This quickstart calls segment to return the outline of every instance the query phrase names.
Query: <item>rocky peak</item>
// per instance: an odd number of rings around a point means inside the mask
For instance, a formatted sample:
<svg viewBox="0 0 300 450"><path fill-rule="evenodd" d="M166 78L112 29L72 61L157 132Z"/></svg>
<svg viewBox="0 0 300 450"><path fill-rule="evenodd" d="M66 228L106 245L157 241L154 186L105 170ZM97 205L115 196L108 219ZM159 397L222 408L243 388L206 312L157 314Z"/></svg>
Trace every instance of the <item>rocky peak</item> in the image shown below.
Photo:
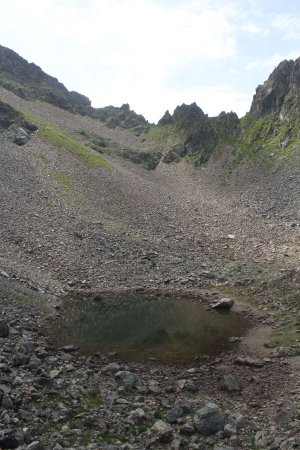
<svg viewBox="0 0 300 450"><path fill-rule="evenodd" d="M250 110L250 114L256 118L261 118L269 114L279 114L282 120L289 120L300 108L300 57L295 61L289 61L285 60L280 63L271 74L264 84L257 87Z"/></svg>
<svg viewBox="0 0 300 450"><path fill-rule="evenodd" d="M199 106L195 102L189 105L183 104L181 106L177 106L173 114L173 119L177 126L181 128L189 128L194 125L205 122L207 119L207 117Z"/></svg>
<svg viewBox="0 0 300 450"><path fill-rule="evenodd" d="M173 122L173 118L169 111L170 110L167 110L162 118L158 121L158 125L165 125L169 124Z"/></svg>

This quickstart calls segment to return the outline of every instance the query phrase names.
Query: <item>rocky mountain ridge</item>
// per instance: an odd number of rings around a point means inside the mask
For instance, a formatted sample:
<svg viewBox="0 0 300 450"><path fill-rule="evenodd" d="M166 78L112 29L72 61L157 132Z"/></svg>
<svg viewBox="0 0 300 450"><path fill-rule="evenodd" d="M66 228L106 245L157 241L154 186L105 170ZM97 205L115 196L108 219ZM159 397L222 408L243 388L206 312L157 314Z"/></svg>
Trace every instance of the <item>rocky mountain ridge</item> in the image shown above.
<svg viewBox="0 0 300 450"><path fill-rule="evenodd" d="M117 126L128 128L148 124L143 116L137 114L131 110L128 104L123 105L119 108L110 106L102 108L93 108L89 99L85 96L74 91L70 91L61 83L55 78L45 73L40 67L33 63L29 63L14 51L0 45L0 85L7 89L12 91L21 98L33 100L42 100L54 105L72 112L91 116L97 118L109 126L113 128Z"/></svg>
<svg viewBox="0 0 300 450"><path fill-rule="evenodd" d="M29 63L12 50L0 46L0 85L12 91L22 98L42 100L75 113L90 116L110 128L122 128L131 130L148 145L147 151L141 153L128 147L118 150L119 155L152 170L162 161L168 164L184 160L196 166L205 165L211 156L222 153L229 148L228 169L246 159L259 160L280 166L284 164L298 164L298 150L300 146L299 123L300 93L300 58L295 61L282 61L265 83L257 88L249 112L241 119L233 112L222 112L216 117L208 117L196 103L178 106L172 115L168 110L156 125L150 125L143 116L136 114L127 103L119 107L109 106L101 108L93 108L88 98L75 92L70 92L57 79L46 74L37 66ZM105 153L108 149L102 148L101 152Z"/></svg>

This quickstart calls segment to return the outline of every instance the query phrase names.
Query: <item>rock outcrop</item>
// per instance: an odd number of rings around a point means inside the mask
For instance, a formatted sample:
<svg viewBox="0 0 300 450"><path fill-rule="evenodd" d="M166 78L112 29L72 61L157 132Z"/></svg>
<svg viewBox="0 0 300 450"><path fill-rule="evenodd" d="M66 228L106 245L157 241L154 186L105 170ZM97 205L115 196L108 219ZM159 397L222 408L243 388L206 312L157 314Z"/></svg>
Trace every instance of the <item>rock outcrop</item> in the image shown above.
<svg viewBox="0 0 300 450"><path fill-rule="evenodd" d="M222 140L229 135L233 136L237 134L239 125L239 120L237 115L232 112L228 113L222 112L216 117L208 117L195 102L189 105L183 104L176 108L172 116L167 111L159 122L160 126L172 124L175 128L180 138L179 142L174 143L164 156L163 162L168 163L180 161L183 157L187 157L197 166L206 163L209 158Z"/></svg>
<svg viewBox="0 0 300 450"><path fill-rule="evenodd" d="M28 122L23 118L22 114L15 110L7 104L0 101L0 133L6 131L7 131L7 137L13 142L18 145L23 145L27 143L30 138L32 133L37 130L36 126Z"/></svg>
<svg viewBox="0 0 300 450"><path fill-rule="evenodd" d="M269 114L279 114L282 120L290 120L295 113L299 112L300 106L300 57L297 60L283 61L276 67L264 84L257 87L250 110L250 114L256 118L262 118Z"/></svg>

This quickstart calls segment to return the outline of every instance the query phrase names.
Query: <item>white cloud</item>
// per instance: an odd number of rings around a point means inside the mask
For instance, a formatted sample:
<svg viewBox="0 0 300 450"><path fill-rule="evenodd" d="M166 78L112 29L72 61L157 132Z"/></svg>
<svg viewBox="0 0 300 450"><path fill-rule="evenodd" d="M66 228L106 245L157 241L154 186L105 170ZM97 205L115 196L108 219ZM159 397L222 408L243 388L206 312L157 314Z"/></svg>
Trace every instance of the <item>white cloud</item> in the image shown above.
<svg viewBox="0 0 300 450"><path fill-rule="evenodd" d="M251 35L259 35L263 37L265 37L269 35L270 33L269 29L264 28L253 22L247 22L241 26L241 30Z"/></svg>
<svg viewBox="0 0 300 450"><path fill-rule="evenodd" d="M272 23L272 27L277 30L281 31L283 33L282 35L283 39L299 39L300 37L300 17L286 13L287 14L278 14L273 17Z"/></svg>
<svg viewBox="0 0 300 450"><path fill-rule="evenodd" d="M235 110L241 115L249 108L251 97L244 81L237 90L230 84L242 80L245 61L250 61L247 66L248 76L260 71L263 66L270 71L283 59L288 57L280 47L276 55L264 57L259 51L259 58L255 58L256 48L251 48L250 40L264 35L264 44L269 38L269 29L273 30L273 36L291 36L291 27L299 37L299 20L290 14L273 16L270 12L264 17L260 0L153 0L42 0L27 0L25 8L23 0L0 0L0 43L15 50L28 60L39 65L48 73L56 77L70 89L76 90L90 97L94 106L117 105L127 102L138 112L144 114L150 121L158 120L167 108L172 109L178 104L196 101L203 110L211 115L217 115L222 109ZM272 41L269 46L272 50L276 44Z"/></svg>
<svg viewBox="0 0 300 450"><path fill-rule="evenodd" d="M250 71L254 71L258 69L262 69L268 73L271 73L281 61L286 60L293 60L298 58L300 54L300 45L298 51L287 52L289 53L283 54L277 53L270 56L266 58L262 58L256 59L251 61L246 64L246 70Z"/></svg>
<svg viewBox="0 0 300 450"><path fill-rule="evenodd" d="M235 29L231 21L234 14L234 8L210 6L211 2L175 2L173 7L167 7L166 2L151 0L94 0L84 1L28 0L25 9L23 1L15 0L13 9L10 0L1 0L0 35L2 44L10 46L26 58L39 64L47 72L57 77L69 87L92 97L94 105L103 105L109 103L120 103L121 99L133 103L135 98L144 100L144 107L137 101L140 106L139 111L153 110L152 106L147 106L146 102L155 103L154 99L163 96L162 91L167 88L163 81L173 68L187 61L192 66L194 61L224 61L236 56L236 42ZM15 30L22 30L22 39L16 35Z"/></svg>

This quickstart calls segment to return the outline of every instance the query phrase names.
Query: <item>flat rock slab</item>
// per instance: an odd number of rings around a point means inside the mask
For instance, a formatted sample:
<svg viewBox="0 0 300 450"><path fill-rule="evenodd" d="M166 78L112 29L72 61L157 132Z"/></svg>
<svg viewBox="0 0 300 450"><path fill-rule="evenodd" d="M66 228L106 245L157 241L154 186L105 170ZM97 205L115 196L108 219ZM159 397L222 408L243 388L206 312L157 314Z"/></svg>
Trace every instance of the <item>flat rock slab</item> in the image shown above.
<svg viewBox="0 0 300 450"><path fill-rule="evenodd" d="M258 367L259 368L264 366L264 362L260 360L256 359L253 359L249 357L237 357L235 360L235 364L243 366L256 367Z"/></svg>

